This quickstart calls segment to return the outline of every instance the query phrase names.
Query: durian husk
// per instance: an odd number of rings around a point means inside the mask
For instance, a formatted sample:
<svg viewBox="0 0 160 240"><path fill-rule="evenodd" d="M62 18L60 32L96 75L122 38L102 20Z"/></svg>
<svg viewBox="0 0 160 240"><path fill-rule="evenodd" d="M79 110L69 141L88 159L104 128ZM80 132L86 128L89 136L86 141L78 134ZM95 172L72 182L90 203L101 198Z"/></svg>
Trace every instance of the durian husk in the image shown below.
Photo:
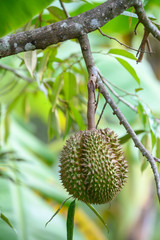
<svg viewBox="0 0 160 240"><path fill-rule="evenodd" d="M68 192L70 194L75 198L87 203L100 204L109 202L114 199L124 185L126 181L128 169L128 165L125 159L123 151L116 134L108 128L104 129L100 129L80 131L70 137L66 142L66 144L63 148L60 158L60 178L64 186Z"/></svg>

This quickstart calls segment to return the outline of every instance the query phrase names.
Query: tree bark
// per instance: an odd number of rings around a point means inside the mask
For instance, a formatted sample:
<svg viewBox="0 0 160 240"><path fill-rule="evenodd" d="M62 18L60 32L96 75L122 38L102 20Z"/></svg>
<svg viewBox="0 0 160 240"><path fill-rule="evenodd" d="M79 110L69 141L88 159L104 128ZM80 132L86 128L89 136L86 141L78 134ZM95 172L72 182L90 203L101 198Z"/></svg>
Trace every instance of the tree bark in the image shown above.
<svg viewBox="0 0 160 240"><path fill-rule="evenodd" d="M42 27L32 30L18 33L10 35L0 39L0 58L16 54L20 52L29 51L37 49L44 49L49 46L56 43L65 41L69 39L74 39L91 32L104 25L112 19L121 14L122 12L135 4L136 1L132 0L128 1L128 0L109 0L102 4L97 7L74 17L70 17L65 20L61 21Z"/></svg>

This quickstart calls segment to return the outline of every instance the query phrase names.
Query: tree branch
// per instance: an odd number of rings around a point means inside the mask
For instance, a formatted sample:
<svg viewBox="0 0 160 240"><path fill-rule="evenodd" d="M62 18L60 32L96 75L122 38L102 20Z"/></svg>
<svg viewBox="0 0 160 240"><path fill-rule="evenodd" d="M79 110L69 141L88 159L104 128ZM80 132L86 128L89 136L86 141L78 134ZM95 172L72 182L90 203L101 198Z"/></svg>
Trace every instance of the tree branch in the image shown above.
<svg viewBox="0 0 160 240"><path fill-rule="evenodd" d="M142 3L141 0L136 0L136 3L134 5L135 11L136 9L136 14L138 15L139 21L140 22L142 23L148 32L149 32L156 38L160 41L160 31L158 29L147 16L146 14Z"/></svg>
<svg viewBox="0 0 160 240"><path fill-rule="evenodd" d="M68 19L61 21L42 27L32 30L18 33L10 35L0 39L0 58L26 51L29 51L37 49L44 49L49 46L56 43L65 41L65 40L77 38L90 32L94 31L98 28L101 27L127 9L135 4L135 0L120 0L122 1L116 0L109 0L95 8L85 12L77 16L73 17L69 17Z"/></svg>
<svg viewBox="0 0 160 240"><path fill-rule="evenodd" d="M104 36L119 43L121 45L134 51L139 52L139 51L142 52L140 50L136 49L125 44L121 42L117 39L106 34L102 32L103 31L99 28L98 27L99 32L103 35L101 36ZM142 53L150 53L148 52L142 51L144 52Z"/></svg>
<svg viewBox="0 0 160 240"><path fill-rule="evenodd" d="M91 51L89 42L87 34L79 38L79 41L81 48L82 53L86 64L89 75L89 79L87 87L88 87L88 105L87 110L88 128L90 130L95 129L95 90L96 80L98 75L97 68L94 67L95 65L93 57Z"/></svg>

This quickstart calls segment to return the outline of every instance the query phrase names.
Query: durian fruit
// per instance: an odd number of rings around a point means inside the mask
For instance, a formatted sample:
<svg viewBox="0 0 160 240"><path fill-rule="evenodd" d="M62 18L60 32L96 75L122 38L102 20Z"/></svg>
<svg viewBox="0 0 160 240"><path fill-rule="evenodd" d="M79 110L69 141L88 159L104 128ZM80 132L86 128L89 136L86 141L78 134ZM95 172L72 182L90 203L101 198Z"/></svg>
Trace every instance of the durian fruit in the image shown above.
<svg viewBox="0 0 160 240"><path fill-rule="evenodd" d="M67 140L66 144L63 148L60 158L60 177L63 184L66 189L73 197L78 199L87 203L99 204L106 203L112 200L116 196L123 186L126 181L127 175L126 176L128 165L126 161L120 144L116 134L112 131L107 128L106 129L94 130L87 130L78 132L72 136Z"/></svg>

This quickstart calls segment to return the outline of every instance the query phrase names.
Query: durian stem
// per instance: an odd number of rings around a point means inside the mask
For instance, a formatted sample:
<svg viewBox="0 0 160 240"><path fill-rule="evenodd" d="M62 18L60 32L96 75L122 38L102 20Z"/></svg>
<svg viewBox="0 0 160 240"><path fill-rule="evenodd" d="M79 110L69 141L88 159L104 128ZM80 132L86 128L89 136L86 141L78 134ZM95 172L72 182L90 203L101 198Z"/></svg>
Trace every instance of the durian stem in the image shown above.
<svg viewBox="0 0 160 240"><path fill-rule="evenodd" d="M90 130L95 129L95 83L96 79L94 75L90 77L89 76L89 81L87 86L88 88L88 102L87 113L88 125L88 129Z"/></svg>
<svg viewBox="0 0 160 240"><path fill-rule="evenodd" d="M98 74L97 68L95 67L95 63L91 52L89 40L87 35L83 35L78 39L81 47L82 52L87 68L89 74L88 89L88 102L87 113L88 125L88 129L91 130L95 129L95 87L96 81Z"/></svg>

